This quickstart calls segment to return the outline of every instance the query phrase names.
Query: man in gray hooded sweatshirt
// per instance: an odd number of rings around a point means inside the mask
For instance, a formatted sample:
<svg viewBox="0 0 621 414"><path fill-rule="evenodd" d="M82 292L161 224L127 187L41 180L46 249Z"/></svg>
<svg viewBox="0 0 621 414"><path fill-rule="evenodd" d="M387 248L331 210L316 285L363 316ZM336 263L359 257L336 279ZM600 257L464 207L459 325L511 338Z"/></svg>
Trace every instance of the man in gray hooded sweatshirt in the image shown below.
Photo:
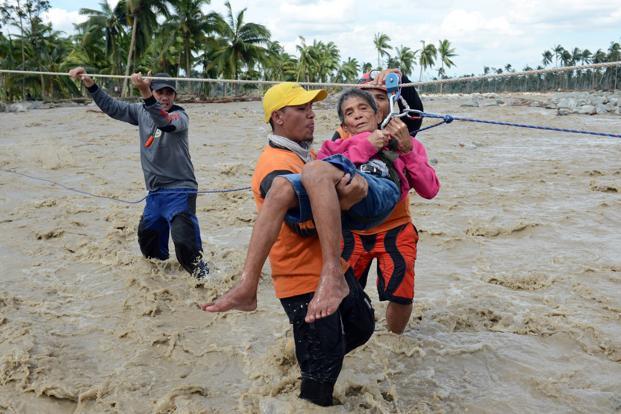
<svg viewBox="0 0 621 414"><path fill-rule="evenodd" d="M172 237L177 258L182 267L202 282L210 271L202 258L202 245L196 212L197 183L189 151L188 133L189 119L184 109L174 104L176 94L175 83L171 80L146 80L138 73L132 74L131 81L140 92L143 99L142 103L128 103L112 98L98 86L81 66L68 71L72 79L79 79L88 90L97 106L105 113L114 119L126 122L139 127L139 143L141 162L148 194L144 210L138 229L138 240L142 254L146 257L166 260L169 256L168 247L169 233ZM154 77L170 77L166 74L158 74Z"/></svg>

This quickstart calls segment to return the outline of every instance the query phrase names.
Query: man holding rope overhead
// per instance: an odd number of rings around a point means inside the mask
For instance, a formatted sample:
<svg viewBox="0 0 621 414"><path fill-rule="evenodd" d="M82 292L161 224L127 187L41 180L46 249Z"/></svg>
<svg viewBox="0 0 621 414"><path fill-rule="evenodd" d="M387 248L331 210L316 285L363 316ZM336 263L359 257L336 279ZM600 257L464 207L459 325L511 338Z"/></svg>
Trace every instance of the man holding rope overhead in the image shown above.
<svg viewBox="0 0 621 414"><path fill-rule="evenodd" d="M142 254L147 258L168 259L169 255L168 247L169 233L172 237L177 258L182 267L199 281L203 281L210 272L202 257L202 245L196 212L197 183L189 151L188 133L189 119L184 109L174 104L176 94L175 83L171 80L149 80L136 73L131 76L132 83L139 90L144 102L133 104L114 99L104 92L93 80L81 66L68 71L71 77L82 82L99 108L112 118L138 126L141 163L148 192L145 208L138 227L138 240ZM156 77L169 77L169 74L157 74Z"/></svg>

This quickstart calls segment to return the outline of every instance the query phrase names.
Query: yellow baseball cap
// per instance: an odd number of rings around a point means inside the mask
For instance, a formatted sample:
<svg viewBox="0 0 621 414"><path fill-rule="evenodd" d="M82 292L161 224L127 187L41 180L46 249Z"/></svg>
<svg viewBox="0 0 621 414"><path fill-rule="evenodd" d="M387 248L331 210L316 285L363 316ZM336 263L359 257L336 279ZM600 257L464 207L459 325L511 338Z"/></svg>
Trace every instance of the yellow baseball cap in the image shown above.
<svg viewBox="0 0 621 414"><path fill-rule="evenodd" d="M265 117L265 122L269 123L272 113L287 106L292 106L303 105L312 102L321 101L327 97L327 92L323 89L307 91L298 83L290 82L283 82L270 87L266 92L263 98L263 105Z"/></svg>

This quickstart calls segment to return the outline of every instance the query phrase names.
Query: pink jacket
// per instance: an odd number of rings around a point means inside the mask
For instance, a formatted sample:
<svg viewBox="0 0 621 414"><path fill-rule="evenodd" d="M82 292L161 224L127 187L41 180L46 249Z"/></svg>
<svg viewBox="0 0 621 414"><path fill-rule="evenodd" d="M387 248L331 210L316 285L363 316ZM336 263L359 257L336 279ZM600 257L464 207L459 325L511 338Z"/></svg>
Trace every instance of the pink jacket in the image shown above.
<svg viewBox="0 0 621 414"><path fill-rule="evenodd" d="M401 188L401 198L405 197L410 189L414 189L422 198L431 199L438 193L440 185L434 169L429 165L426 150L421 142L412 136L413 146L412 151L400 155L394 162L394 166L399 176ZM371 132L364 132L346 139L328 140L324 142L317 155L318 160L336 154L342 154L357 166L374 158L378 151L367 139Z"/></svg>

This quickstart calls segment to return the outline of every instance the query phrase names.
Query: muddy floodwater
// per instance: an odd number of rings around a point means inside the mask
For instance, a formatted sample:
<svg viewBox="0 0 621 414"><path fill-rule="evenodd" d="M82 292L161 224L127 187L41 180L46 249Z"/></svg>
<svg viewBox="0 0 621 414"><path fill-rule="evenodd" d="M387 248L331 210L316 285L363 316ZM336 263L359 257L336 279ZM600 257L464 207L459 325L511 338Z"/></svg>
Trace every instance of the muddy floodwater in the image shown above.
<svg viewBox="0 0 621 414"><path fill-rule="evenodd" d="M323 410L297 398L300 382L287 319L274 294L267 265L259 289L258 310L248 313L207 314L197 307L229 289L238 279L256 214L250 190L200 195L196 204L206 256L216 269L205 287L197 287L173 258L163 263L141 258L136 233L143 203L127 204L77 193L49 182L7 172L12 171L57 182L78 190L135 202L145 195L136 127L112 120L91 105L0 114L0 374L0 413L589 413L621 413L621 139L458 122L420 133L443 187L432 201L411 195L411 210L420 235L416 273L416 294L412 318L402 337L389 333L385 326L385 302L378 303L373 274L366 289L373 299L378 321L375 334L366 345L347 356L335 390L336 406ZM260 102L184 105L190 116L191 151L201 191L249 187L255 161L267 137ZM461 107L459 97L426 97L427 111L503 121L621 133L621 115L556 115L556 111L530 106ZM330 136L338 122L331 99L317 106L316 143Z"/></svg>

